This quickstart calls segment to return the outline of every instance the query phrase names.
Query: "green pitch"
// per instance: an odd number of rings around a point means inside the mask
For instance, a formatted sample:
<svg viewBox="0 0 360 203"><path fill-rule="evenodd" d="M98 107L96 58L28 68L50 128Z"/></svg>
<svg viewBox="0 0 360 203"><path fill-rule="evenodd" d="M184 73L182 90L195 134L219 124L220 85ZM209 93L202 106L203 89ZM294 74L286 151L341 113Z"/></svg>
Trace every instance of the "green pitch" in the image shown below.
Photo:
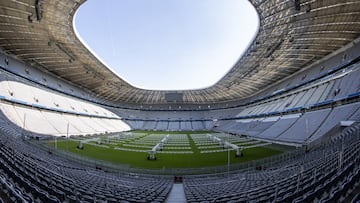
<svg viewBox="0 0 360 203"><path fill-rule="evenodd" d="M138 168L192 168L201 167L220 166L227 165L228 159L228 151L217 144L208 141L205 134L209 132L148 132L136 131L137 136L130 136L126 138L118 138L110 140L105 136L100 136L102 142L99 146L96 142L83 143L83 149L77 148L81 139L87 139L83 138L66 140L56 140L57 149L67 151L94 159L118 164L127 165ZM282 153L282 151L271 145L244 149L242 157L235 157L235 150L230 150L230 163L233 164L259 159ZM168 144L164 148L161 152L156 153L156 160L147 160L148 153L155 144L157 139L163 138L165 134L170 134L171 138ZM234 137L231 142L238 145L251 146L251 140L244 142ZM55 144L53 141L49 143L53 148ZM211 152L217 150L220 152ZM185 151L189 153L181 153ZM174 143L170 142L172 139Z"/></svg>

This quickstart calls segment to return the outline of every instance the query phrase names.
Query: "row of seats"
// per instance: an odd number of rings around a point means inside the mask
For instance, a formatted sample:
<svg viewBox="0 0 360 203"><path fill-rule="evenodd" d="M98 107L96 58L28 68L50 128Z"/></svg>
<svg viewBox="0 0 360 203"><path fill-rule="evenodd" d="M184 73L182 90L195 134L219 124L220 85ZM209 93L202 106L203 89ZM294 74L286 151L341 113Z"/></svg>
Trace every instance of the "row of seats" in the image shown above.
<svg viewBox="0 0 360 203"><path fill-rule="evenodd" d="M339 99L360 91L360 63L358 62L326 77L308 84L307 85L284 94L279 95L245 107L236 108L231 111L239 113L236 114L232 114L232 117L254 116L272 112L277 112L309 106L328 101ZM191 130L212 129L215 127L216 130L230 129L225 125L230 125L229 122L221 121L215 123L212 121L170 121L185 115L175 112L168 112L154 111L147 112L145 111L136 116L135 119L128 121L131 126L135 129L143 129L150 130L154 129L163 130ZM229 112L225 110L208 112L211 118L223 118L223 112ZM252 136L259 132L258 127L254 128L256 132L243 130L245 129L241 127L233 127L239 130L239 132L232 132L237 133L243 131L247 135ZM140 114L142 118L152 118L169 119L169 121L150 121L138 120L136 119ZM304 142L304 138L294 138L284 135L282 138L283 141L289 140L290 141ZM118 113L124 113L125 118L127 116L131 117L131 111L124 112L118 109ZM263 131L273 123L269 122L261 126ZM208 118L204 112L198 113L204 117ZM291 120L287 120L291 125ZM323 116L327 116L324 112ZM191 115L195 114L190 112ZM231 116L231 113L227 117Z"/></svg>
<svg viewBox="0 0 360 203"><path fill-rule="evenodd" d="M203 112L197 113L208 120L200 121L173 121L177 119L188 116L178 112L146 111L137 113L132 116L133 111L123 111L120 109L116 110L121 114L123 112L125 117L134 117L127 122L135 129L158 130L193 130L212 129L246 135L253 136L259 135L260 138L265 138L279 140L285 142L294 142L300 144L306 142L310 142L322 136L320 132L313 136L297 137L293 137L291 131L278 133L269 133L258 135L263 132L273 124L276 119L268 122L259 122L259 125L252 122L250 126L256 126L251 129L247 129L242 126L232 121L221 121L215 122L210 120L224 118L223 112L227 112L225 118L238 117L240 122L245 119L242 117L257 117L264 114L293 110L345 98L347 96L360 92L360 61L344 68L340 68L338 71L293 90L246 106L232 109L232 111L224 110L211 111L207 114ZM303 124L303 120L309 123L307 135L311 131L316 129L321 123L312 122L308 120L322 121L329 116L331 109L322 111L318 111L312 115L310 112L299 118L300 122L296 122L297 118L292 118L285 120L279 119L285 123L278 122L279 125L283 126L295 124ZM161 121L150 121L145 119L156 118ZM268 119L269 115L264 115L262 119ZM139 116L146 120L136 120ZM169 121L164 121L160 119L169 119ZM295 125L293 130L298 130ZM189 114L194 115L190 112Z"/></svg>
<svg viewBox="0 0 360 203"><path fill-rule="evenodd" d="M0 180L5 180L10 185L6 196L17 201L30 202L114 202L164 202L172 186L172 179L165 176L152 177L128 174L126 173L122 175L114 174L103 171L99 168L89 168L51 154L26 143L26 141L21 139L21 128L15 126L1 114L0 129Z"/></svg>
<svg viewBox="0 0 360 203"><path fill-rule="evenodd" d="M248 106L245 108L237 115L238 117L250 115L259 115L264 113L285 111L291 109L307 106L310 106L319 103L340 99L349 95L360 91L360 62L359 62L349 67L342 69L326 78L318 80L305 86L287 93L276 96Z"/></svg>
<svg viewBox="0 0 360 203"><path fill-rule="evenodd" d="M0 106L1 110L13 123L37 134L62 136L71 135L77 135L96 134L114 132L118 132L130 130L130 127L120 119L117 115L106 109L96 105L50 90L40 86L37 86L26 80L18 77L0 69L0 96L4 102Z"/></svg>
<svg viewBox="0 0 360 203"><path fill-rule="evenodd" d="M37 85L25 79L23 79L0 69L0 88L1 96L6 98L10 100L19 101L32 105L46 108L51 109L56 109L67 112L72 112L80 114L85 114L97 116L110 117L117 117L115 114L108 110L99 106L83 100L78 99L74 97L56 92L42 86Z"/></svg>
<svg viewBox="0 0 360 203"><path fill-rule="evenodd" d="M315 150L312 150L303 155L285 163L281 163L276 166L268 167L263 166L261 169L240 173L223 174L220 176L203 177L189 176L184 178L184 185L186 197L188 202L289 202L331 202L342 201L355 188L360 185L360 124L345 132L340 136L319 148Z"/></svg>
<svg viewBox="0 0 360 203"><path fill-rule="evenodd" d="M20 106L15 104L7 103L0 103L0 109L14 124L39 135L41 134L45 136L51 135L56 136L78 135L99 134L103 134L107 133L116 132L126 131L130 129L124 122L118 119L113 119L107 118L83 116L71 114L63 114L56 112L48 111L35 108L31 108L24 106Z"/></svg>
<svg viewBox="0 0 360 203"><path fill-rule="evenodd" d="M233 133L240 134L271 141L280 141L286 143L304 144L312 142L320 138L335 128L341 130L341 121L359 121L360 113L360 102L315 111L311 111L300 114L299 113L281 116L265 117L250 119L244 119L225 121L220 121L217 130Z"/></svg>
<svg viewBox="0 0 360 203"><path fill-rule="evenodd" d="M173 131L184 131L203 130L210 130L213 126L213 122L211 121L127 121L130 126L134 129L152 130Z"/></svg>

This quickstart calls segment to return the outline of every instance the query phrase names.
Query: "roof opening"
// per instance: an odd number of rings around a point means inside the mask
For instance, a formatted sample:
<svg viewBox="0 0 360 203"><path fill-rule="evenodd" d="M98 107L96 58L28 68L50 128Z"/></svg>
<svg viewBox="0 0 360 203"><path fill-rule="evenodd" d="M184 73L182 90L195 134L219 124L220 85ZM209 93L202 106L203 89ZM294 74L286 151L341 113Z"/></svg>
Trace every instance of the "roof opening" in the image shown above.
<svg viewBox="0 0 360 203"><path fill-rule="evenodd" d="M253 39L258 30L259 19L255 9L248 1L234 0L219 1L215 0L159 0L155 1L143 0L126 0L120 1L116 0L100 1L87 1L78 9L74 22L78 37L107 67L133 86L145 89L158 90L180 90L199 89L211 86L221 79L235 64Z"/></svg>

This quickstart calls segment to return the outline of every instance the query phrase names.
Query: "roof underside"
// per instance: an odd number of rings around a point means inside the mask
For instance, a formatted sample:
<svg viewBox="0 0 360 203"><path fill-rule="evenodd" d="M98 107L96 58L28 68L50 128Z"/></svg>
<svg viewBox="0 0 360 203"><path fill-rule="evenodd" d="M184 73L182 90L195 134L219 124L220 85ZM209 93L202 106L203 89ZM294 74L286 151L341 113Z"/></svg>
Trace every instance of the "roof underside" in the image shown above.
<svg viewBox="0 0 360 203"><path fill-rule="evenodd" d="M216 84L208 88L197 90L175 91L183 94L182 103L207 103L220 102L241 99L257 93L277 81L303 69L314 62L342 47L360 36L360 0L250 0L260 16L260 29L254 41L246 52L226 75ZM166 103L165 94L170 91L145 90L133 87L118 77L104 66L97 58L90 53L75 35L73 25L73 18L76 11L85 0L53 0L49 1L39 0L1 0L0 5L0 48L33 66L39 67L93 92L100 97L112 102L151 104Z"/></svg>

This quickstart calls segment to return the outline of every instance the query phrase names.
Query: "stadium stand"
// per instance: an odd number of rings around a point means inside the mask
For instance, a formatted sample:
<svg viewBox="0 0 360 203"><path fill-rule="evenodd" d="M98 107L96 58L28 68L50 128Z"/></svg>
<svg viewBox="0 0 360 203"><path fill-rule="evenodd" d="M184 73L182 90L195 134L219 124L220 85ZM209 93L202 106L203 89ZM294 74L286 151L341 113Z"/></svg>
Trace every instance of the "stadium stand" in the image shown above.
<svg viewBox="0 0 360 203"><path fill-rule="evenodd" d="M5 0L0 2L0 202L166 202L174 181L182 180L187 202L358 202L360 198L357 193L360 187L360 52L359 1L259 0L250 0L259 14L260 29L249 48L229 72L215 85L206 89L179 91L175 96L182 96L181 101L168 101L169 92L139 89L131 86L105 67L76 37L71 21L80 5L86 2L72 0L66 3L61 1L23 0L11 1ZM194 131L211 130L217 132L212 135L220 140L231 134L232 138L227 137L227 147L234 143L239 147L251 142L254 146L275 143L297 147L294 153L288 153L261 161L248 163L247 168L221 167L217 173L189 175L186 170L169 175L161 174L166 170L158 170L156 175L150 170L132 170L121 166L115 169L105 163L82 160L61 155L60 151L44 149L33 143L31 138L50 139L60 136L79 136L84 142L99 134L112 136L129 130ZM188 137L180 133L172 136L157 153L191 154L190 139L203 154L228 151L224 145L211 141L207 134L192 135ZM132 142L117 149L147 152L159 145L166 135L146 134L134 134ZM111 137L122 141L131 139L124 133L122 138ZM177 174L185 174L182 178Z"/></svg>
<svg viewBox="0 0 360 203"><path fill-rule="evenodd" d="M1 114L0 158L1 166L0 173L0 177L2 185L2 192L8 201L17 202L15 201L32 202L38 201L47 202L61 202L65 201L69 202L90 201L117 202L123 201L134 202L163 202L171 188L172 178L163 176L159 177L133 177L130 175L117 176L98 169L85 167L74 162L71 162L52 155L34 146L25 143L20 137L22 137L22 129L9 121L5 115Z"/></svg>
<svg viewBox="0 0 360 203"><path fill-rule="evenodd" d="M263 167L257 171L253 170L241 173L233 172L229 174L223 174L211 176L189 176L185 177L184 182L186 197L188 202L280 202L330 202L343 201L350 192L360 183L359 152L359 124L346 131L339 137L325 144L316 150L311 151L302 156L287 162L282 162L276 165L272 166Z"/></svg>
<svg viewBox="0 0 360 203"><path fill-rule="evenodd" d="M39 87L29 81L20 78L6 71L2 71L0 75L0 80L1 98L4 102L0 104L1 111L14 121L13 122L27 130L40 134L47 135L67 136L74 135L80 135L106 133L125 131L130 129L120 118L113 113L105 109L84 101L71 97L57 93L43 87Z"/></svg>
<svg viewBox="0 0 360 203"><path fill-rule="evenodd" d="M252 169L246 172L234 171L229 174L209 175L205 176L186 176L184 182L187 202L214 201L218 202L276 201L293 201L325 200L329 201L342 200L360 183L359 162L360 128L358 124L347 129L340 135L320 147L292 160L262 167L260 171ZM80 200L89 201L105 201L109 202L124 201L137 202L156 201L163 202L171 187L172 179L166 176L154 177L131 177L130 175L114 176L101 170L85 167L50 154L24 142L21 138L22 129L9 121L6 116L2 114L1 131L1 148L0 152L2 190L10 201L33 201L37 199L48 202L57 202L64 201L75 202Z"/></svg>

